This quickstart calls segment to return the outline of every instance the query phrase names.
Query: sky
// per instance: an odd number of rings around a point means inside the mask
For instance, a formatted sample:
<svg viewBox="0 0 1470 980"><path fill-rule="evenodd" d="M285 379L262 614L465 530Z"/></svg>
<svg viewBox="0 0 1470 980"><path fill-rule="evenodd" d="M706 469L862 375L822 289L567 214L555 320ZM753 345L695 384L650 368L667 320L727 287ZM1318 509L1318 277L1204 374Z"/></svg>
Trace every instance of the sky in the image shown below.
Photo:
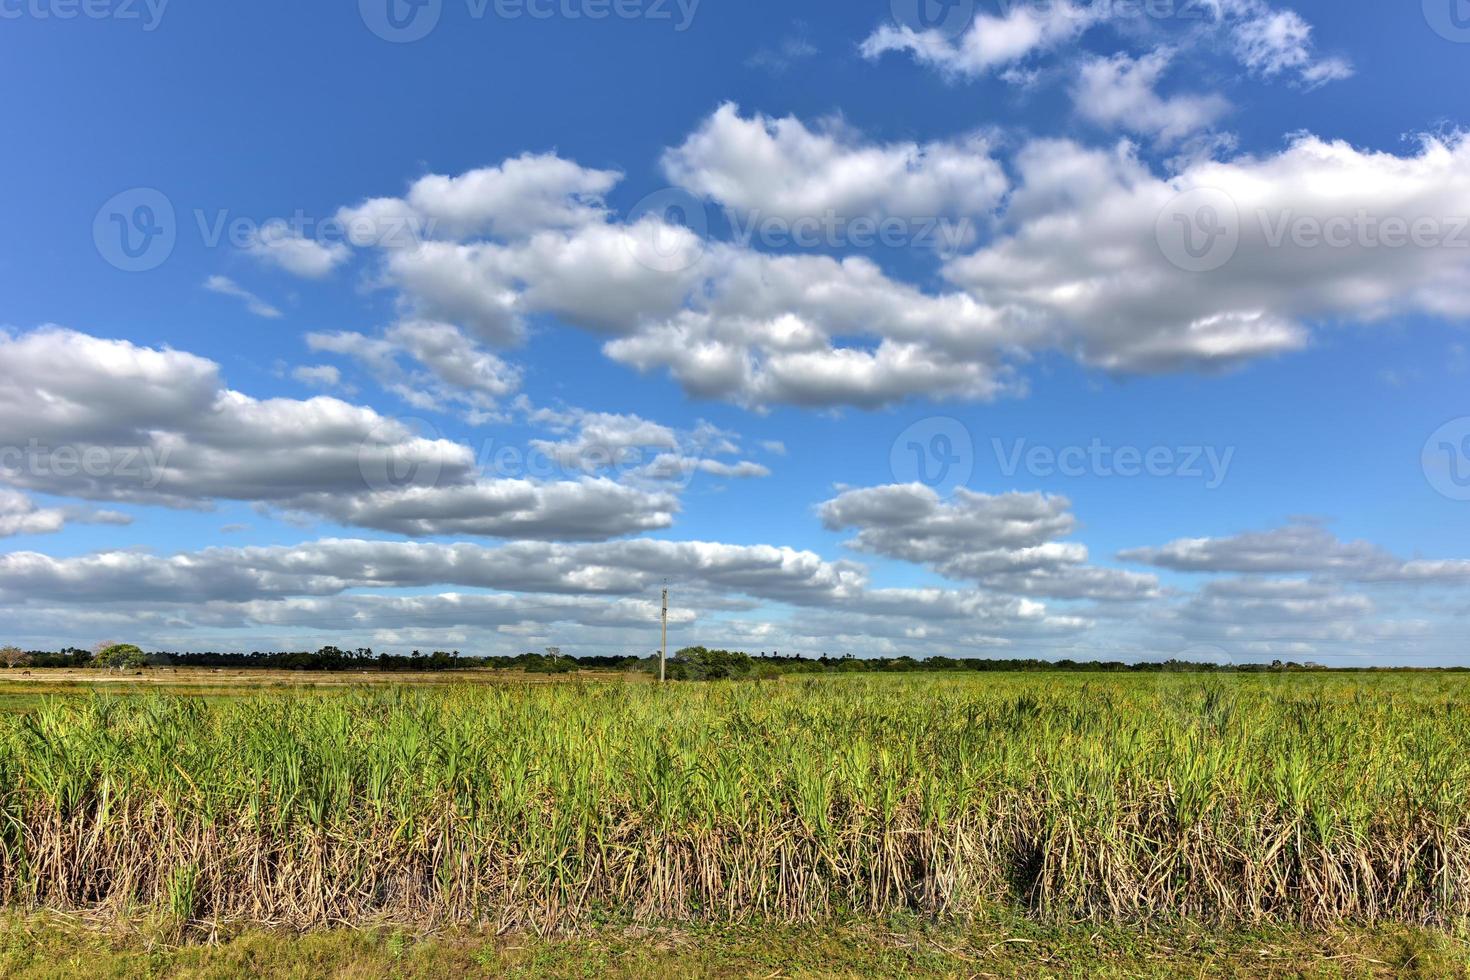
<svg viewBox="0 0 1470 980"><path fill-rule="evenodd" d="M1470 8L1461 0L1352 5L1268 0L400 0L204 5L165 0L0 0L0 197L0 641L38 650L129 641L158 651L353 648L646 655L657 647L660 589L671 589L670 643L780 653L1424 665L1470 664L1470 148L1463 96L1470 78Z"/></svg>

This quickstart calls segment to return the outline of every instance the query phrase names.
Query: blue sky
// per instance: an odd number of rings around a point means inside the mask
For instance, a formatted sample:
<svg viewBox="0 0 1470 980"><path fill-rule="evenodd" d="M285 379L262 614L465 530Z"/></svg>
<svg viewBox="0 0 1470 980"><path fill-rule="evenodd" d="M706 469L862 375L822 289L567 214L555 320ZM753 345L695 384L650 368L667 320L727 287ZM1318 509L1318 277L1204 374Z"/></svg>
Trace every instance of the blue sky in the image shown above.
<svg viewBox="0 0 1470 980"><path fill-rule="evenodd" d="M1406 663L1462 663L1470 585L1469 469L1470 146L1461 129L1470 35L1451 0L1376 6L1231 0L1168 3L954 2L836 4L653 0L396 4L411 39L390 40L388 0L329 5L0 0L4 196L9 229L0 246L0 601L14 641L33 648L129 639L157 649L298 648L325 643L509 653L555 644L575 653L647 652L661 583L675 587L677 641L806 652ZM1396 222L1422 233L1391 247Z"/></svg>

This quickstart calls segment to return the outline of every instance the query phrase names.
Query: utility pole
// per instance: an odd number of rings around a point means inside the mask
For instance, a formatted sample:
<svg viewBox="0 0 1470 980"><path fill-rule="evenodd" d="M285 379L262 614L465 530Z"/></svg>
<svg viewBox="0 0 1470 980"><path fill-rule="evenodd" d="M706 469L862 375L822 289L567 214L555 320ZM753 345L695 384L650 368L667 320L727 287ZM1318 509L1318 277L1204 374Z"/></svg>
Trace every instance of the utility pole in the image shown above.
<svg viewBox="0 0 1470 980"><path fill-rule="evenodd" d="M665 671L667 648L668 594L668 589L664 588L662 595L660 669L659 675L661 684L666 682Z"/></svg>

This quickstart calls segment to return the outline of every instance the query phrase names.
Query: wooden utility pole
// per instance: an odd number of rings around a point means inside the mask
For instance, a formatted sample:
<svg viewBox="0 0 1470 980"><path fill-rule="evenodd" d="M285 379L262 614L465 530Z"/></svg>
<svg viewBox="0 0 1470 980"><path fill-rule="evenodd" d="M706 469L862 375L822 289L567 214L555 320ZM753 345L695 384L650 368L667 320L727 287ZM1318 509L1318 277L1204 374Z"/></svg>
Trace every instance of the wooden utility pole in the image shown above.
<svg viewBox="0 0 1470 980"><path fill-rule="evenodd" d="M666 683L665 670L667 651L668 592L668 591L666 587L662 594L661 635L660 666L660 683Z"/></svg>

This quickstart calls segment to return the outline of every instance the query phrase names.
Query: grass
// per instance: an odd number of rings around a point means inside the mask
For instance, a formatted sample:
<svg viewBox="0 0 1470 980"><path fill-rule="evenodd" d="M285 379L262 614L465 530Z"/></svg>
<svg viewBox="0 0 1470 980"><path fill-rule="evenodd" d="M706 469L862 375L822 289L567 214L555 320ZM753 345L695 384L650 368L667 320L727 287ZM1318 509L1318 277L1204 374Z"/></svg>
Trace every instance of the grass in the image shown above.
<svg viewBox="0 0 1470 980"><path fill-rule="evenodd" d="M602 978L769 977L1157 977L1470 977L1470 945L1437 931L1401 926L1308 933L1280 928L1216 931L1182 927L1147 931L1047 926L996 911L963 926L934 926L910 921L806 925L762 921L736 925L643 927L609 926L571 936L497 935L468 929L426 936L385 929L331 930L299 935L253 929L216 937L215 942L180 945L167 936L99 927L54 916L13 917L0 923L0 974L13 978L116 977L301 977L399 978L461 976Z"/></svg>
<svg viewBox="0 0 1470 980"><path fill-rule="evenodd" d="M29 711L0 719L0 900L10 907L154 921L182 936L254 923L296 929L387 923L419 931L482 927L544 935L582 931L603 922L713 929L763 923L891 922L895 916L960 927L993 910L1052 928L1081 922L1124 935L1198 922L1229 929L1429 926L1453 932L1470 917L1470 691L1461 675L1124 676L1022 675L813 678L672 687L581 681L543 686L439 684L205 698L172 695L44 697Z"/></svg>
<svg viewBox="0 0 1470 980"><path fill-rule="evenodd" d="M47 696L86 696L99 693L126 696L158 694L217 699L300 693L346 693L370 689L488 685L536 685L572 682L647 683L647 674L593 670L567 674L536 674L504 670L478 670L431 672L307 672L283 670L223 669L183 667L115 672L84 668L0 670L0 713L33 712Z"/></svg>

